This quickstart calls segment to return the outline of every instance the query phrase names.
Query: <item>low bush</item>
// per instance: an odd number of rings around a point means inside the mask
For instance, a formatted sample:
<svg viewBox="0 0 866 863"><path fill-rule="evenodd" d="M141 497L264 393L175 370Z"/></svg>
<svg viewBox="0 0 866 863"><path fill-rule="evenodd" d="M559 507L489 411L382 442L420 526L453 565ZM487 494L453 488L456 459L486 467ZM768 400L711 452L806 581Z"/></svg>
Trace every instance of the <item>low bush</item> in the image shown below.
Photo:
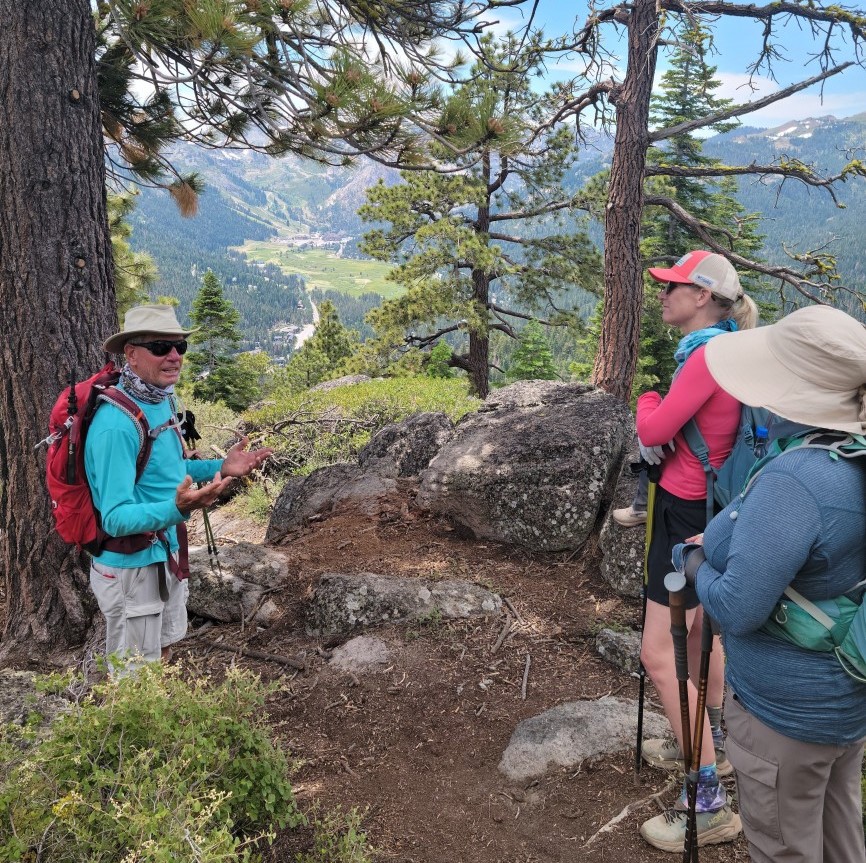
<svg viewBox="0 0 866 863"><path fill-rule="evenodd" d="M100 684L36 738L36 732L6 727L0 737L0 862L38 860L55 863L119 861L157 863L186 860L208 863L257 860L256 846L277 828L294 827L304 822L292 794L289 759L271 740L262 707L270 689L250 674L233 669L218 685L204 678L186 683L178 669L164 669L157 664L144 667L134 675Z"/></svg>
<svg viewBox="0 0 866 863"><path fill-rule="evenodd" d="M265 435L263 445L275 448L274 464L285 473L307 473L322 465L351 461L379 428L418 413L432 411L443 412L454 421L481 405L479 400L468 395L465 381L422 377L379 379L330 389L297 393L277 387L269 404L244 415L247 427Z"/></svg>
<svg viewBox="0 0 866 863"><path fill-rule="evenodd" d="M239 424L239 415L220 402L206 402L184 396L182 403L184 407L194 415L196 428L201 436L201 440L196 445L202 454L202 458L216 458L220 457L210 448L214 445L223 451L237 440L231 430L237 428Z"/></svg>
<svg viewBox="0 0 866 863"><path fill-rule="evenodd" d="M361 816L355 808L345 813L339 809L314 816L313 845L312 849L297 856L297 863L371 863L371 853L366 836L361 827Z"/></svg>

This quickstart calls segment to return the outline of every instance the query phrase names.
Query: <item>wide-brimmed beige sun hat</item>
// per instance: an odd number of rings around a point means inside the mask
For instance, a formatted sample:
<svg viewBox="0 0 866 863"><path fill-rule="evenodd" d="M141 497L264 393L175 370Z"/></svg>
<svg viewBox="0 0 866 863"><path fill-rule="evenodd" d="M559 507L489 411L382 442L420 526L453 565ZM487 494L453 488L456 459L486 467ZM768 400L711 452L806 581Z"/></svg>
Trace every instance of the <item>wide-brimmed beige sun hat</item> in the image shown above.
<svg viewBox="0 0 866 863"><path fill-rule="evenodd" d="M718 335L706 344L705 357L710 373L722 388L746 405L763 407L784 418L801 424L859 434L866 434L866 327L848 314L829 306L813 306L796 310L772 325Z"/></svg>
<svg viewBox="0 0 866 863"><path fill-rule="evenodd" d="M160 304L146 304L129 309L124 316L124 325L122 330L105 341L103 348L106 353L122 353L125 344L134 337L146 334L150 334L176 338L184 338L198 329L184 329L179 323L173 306Z"/></svg>

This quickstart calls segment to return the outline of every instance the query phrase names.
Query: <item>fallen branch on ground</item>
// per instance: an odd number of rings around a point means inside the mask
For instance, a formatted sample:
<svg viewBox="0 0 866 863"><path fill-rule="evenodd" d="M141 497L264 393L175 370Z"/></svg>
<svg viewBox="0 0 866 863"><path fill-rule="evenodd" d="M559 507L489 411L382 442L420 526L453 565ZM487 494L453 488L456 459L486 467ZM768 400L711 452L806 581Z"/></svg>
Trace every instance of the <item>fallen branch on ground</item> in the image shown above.
<svg viewBox="0 0 866 863"><path fill-rule="evenodd" d="M661 790L649 796L628 805L617 815L605 824L584 843L583 848L587 848L592 843L602 834L612 831L614 827L634 811L648 804L664 795L673 788L677 780L673 776Z"/></svg>
<svg viewBox="0 0 866 863"><path fill-rule="evenodd" d="M249 658L267 661L291 667L301 671L306 670L306 664L303 660L274 654L268 654L263 652L216 642L201 639L200 644L216 649L239 654Z"/></svg>

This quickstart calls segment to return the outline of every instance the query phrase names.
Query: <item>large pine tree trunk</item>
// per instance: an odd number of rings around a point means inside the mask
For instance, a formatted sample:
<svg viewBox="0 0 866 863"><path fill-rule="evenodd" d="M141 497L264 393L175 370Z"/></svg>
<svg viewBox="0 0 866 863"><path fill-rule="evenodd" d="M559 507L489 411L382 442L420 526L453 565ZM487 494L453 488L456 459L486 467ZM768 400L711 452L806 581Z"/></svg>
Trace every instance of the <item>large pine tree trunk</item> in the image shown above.
<svg viewBox="0 0 866 863"><path fill-rule="evenodd" d="M0 131L0 409L0 566L5 586L7 612L0 653L36 659L81 641L92 619L93 609L86 582L83 556L71 551L53 534L48 497L44 485L44 450L36 451L33 446L47 434L47 419L52 403L72 373L80 380L101 365L101 342L116 326L110 243L106 218L105 179L95 60L95 35L89 0L0 0L0 103L4 108Z"/></svg>
<svg viewBox="0 0 866 863"><path fill-rule="evenodd" d="M658 15L655 0L635 0L629 17L627 73L623 84L615 94L617 125L605 220L604 276L605 289L601 335L592 378L597 386L628 402L637 365L643 292L640 246L644 172L648 142L649 105L657 53Z"/></svg>
<svg viewBox="0 0 866 863"><path fill-rule="evenodd" d="M483 336L470 333L468 359L470 369L469 376L471 388L475 395L483 399L489 394L489 336Z"/></svg>

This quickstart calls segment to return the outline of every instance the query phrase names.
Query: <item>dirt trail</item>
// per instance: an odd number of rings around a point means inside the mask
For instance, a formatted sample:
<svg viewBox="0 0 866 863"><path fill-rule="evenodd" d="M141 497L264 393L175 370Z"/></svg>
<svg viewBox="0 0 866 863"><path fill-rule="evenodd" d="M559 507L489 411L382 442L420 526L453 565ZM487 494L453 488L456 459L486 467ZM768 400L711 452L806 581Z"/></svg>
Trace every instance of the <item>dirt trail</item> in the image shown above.
<svg viewBox="0 0 866 863"><path fill-rule="evenodd" d="M673 789L651 800L670 783L666 772L645 767L635 785L631 752L553 773L537 782L515 787L496 768L517 722L566 701L610 695L637 698L637 681L601 660L594 651L594 636L602 626L635 627L639 603L618 598L599 578L596 548L570 555L530 556L512 548L462 538L444 522L406 513L398 520L380 521L345 513L314 524L284 547L291 579L278 597L284 612L276 627L241 634L237 626L209 630L207 637L269 653L307 657L308 669L301 674L279 664L237 657L267 678L282 677L287 687L268 704L277 736L304 762L295 780L299 801L365 809L364 825L380 860L406 863L554 863L676 860L676 856L649 848L637 834L639 823L673 801ZM303 608L318 574L364 572L428 578L468 578L507 596L520 618L494 654L506 616L468 621L385 626L369 632L386 641L393 653L391 665L378 674L347 674L327 665L331 645L303 635ZM220 667L233 659L229 653L198 647L193 637L178 655L200 669ZM743 839L733 844L701 849L702 862L749 860ZM284 833L273 848L272 860L284 862L306 837ZM255 531L226 524L222 534L256 540ZM646 801L600 835L598 830L640 799ZM521 693L527 653L531 658L525 700Z"/></svg>

